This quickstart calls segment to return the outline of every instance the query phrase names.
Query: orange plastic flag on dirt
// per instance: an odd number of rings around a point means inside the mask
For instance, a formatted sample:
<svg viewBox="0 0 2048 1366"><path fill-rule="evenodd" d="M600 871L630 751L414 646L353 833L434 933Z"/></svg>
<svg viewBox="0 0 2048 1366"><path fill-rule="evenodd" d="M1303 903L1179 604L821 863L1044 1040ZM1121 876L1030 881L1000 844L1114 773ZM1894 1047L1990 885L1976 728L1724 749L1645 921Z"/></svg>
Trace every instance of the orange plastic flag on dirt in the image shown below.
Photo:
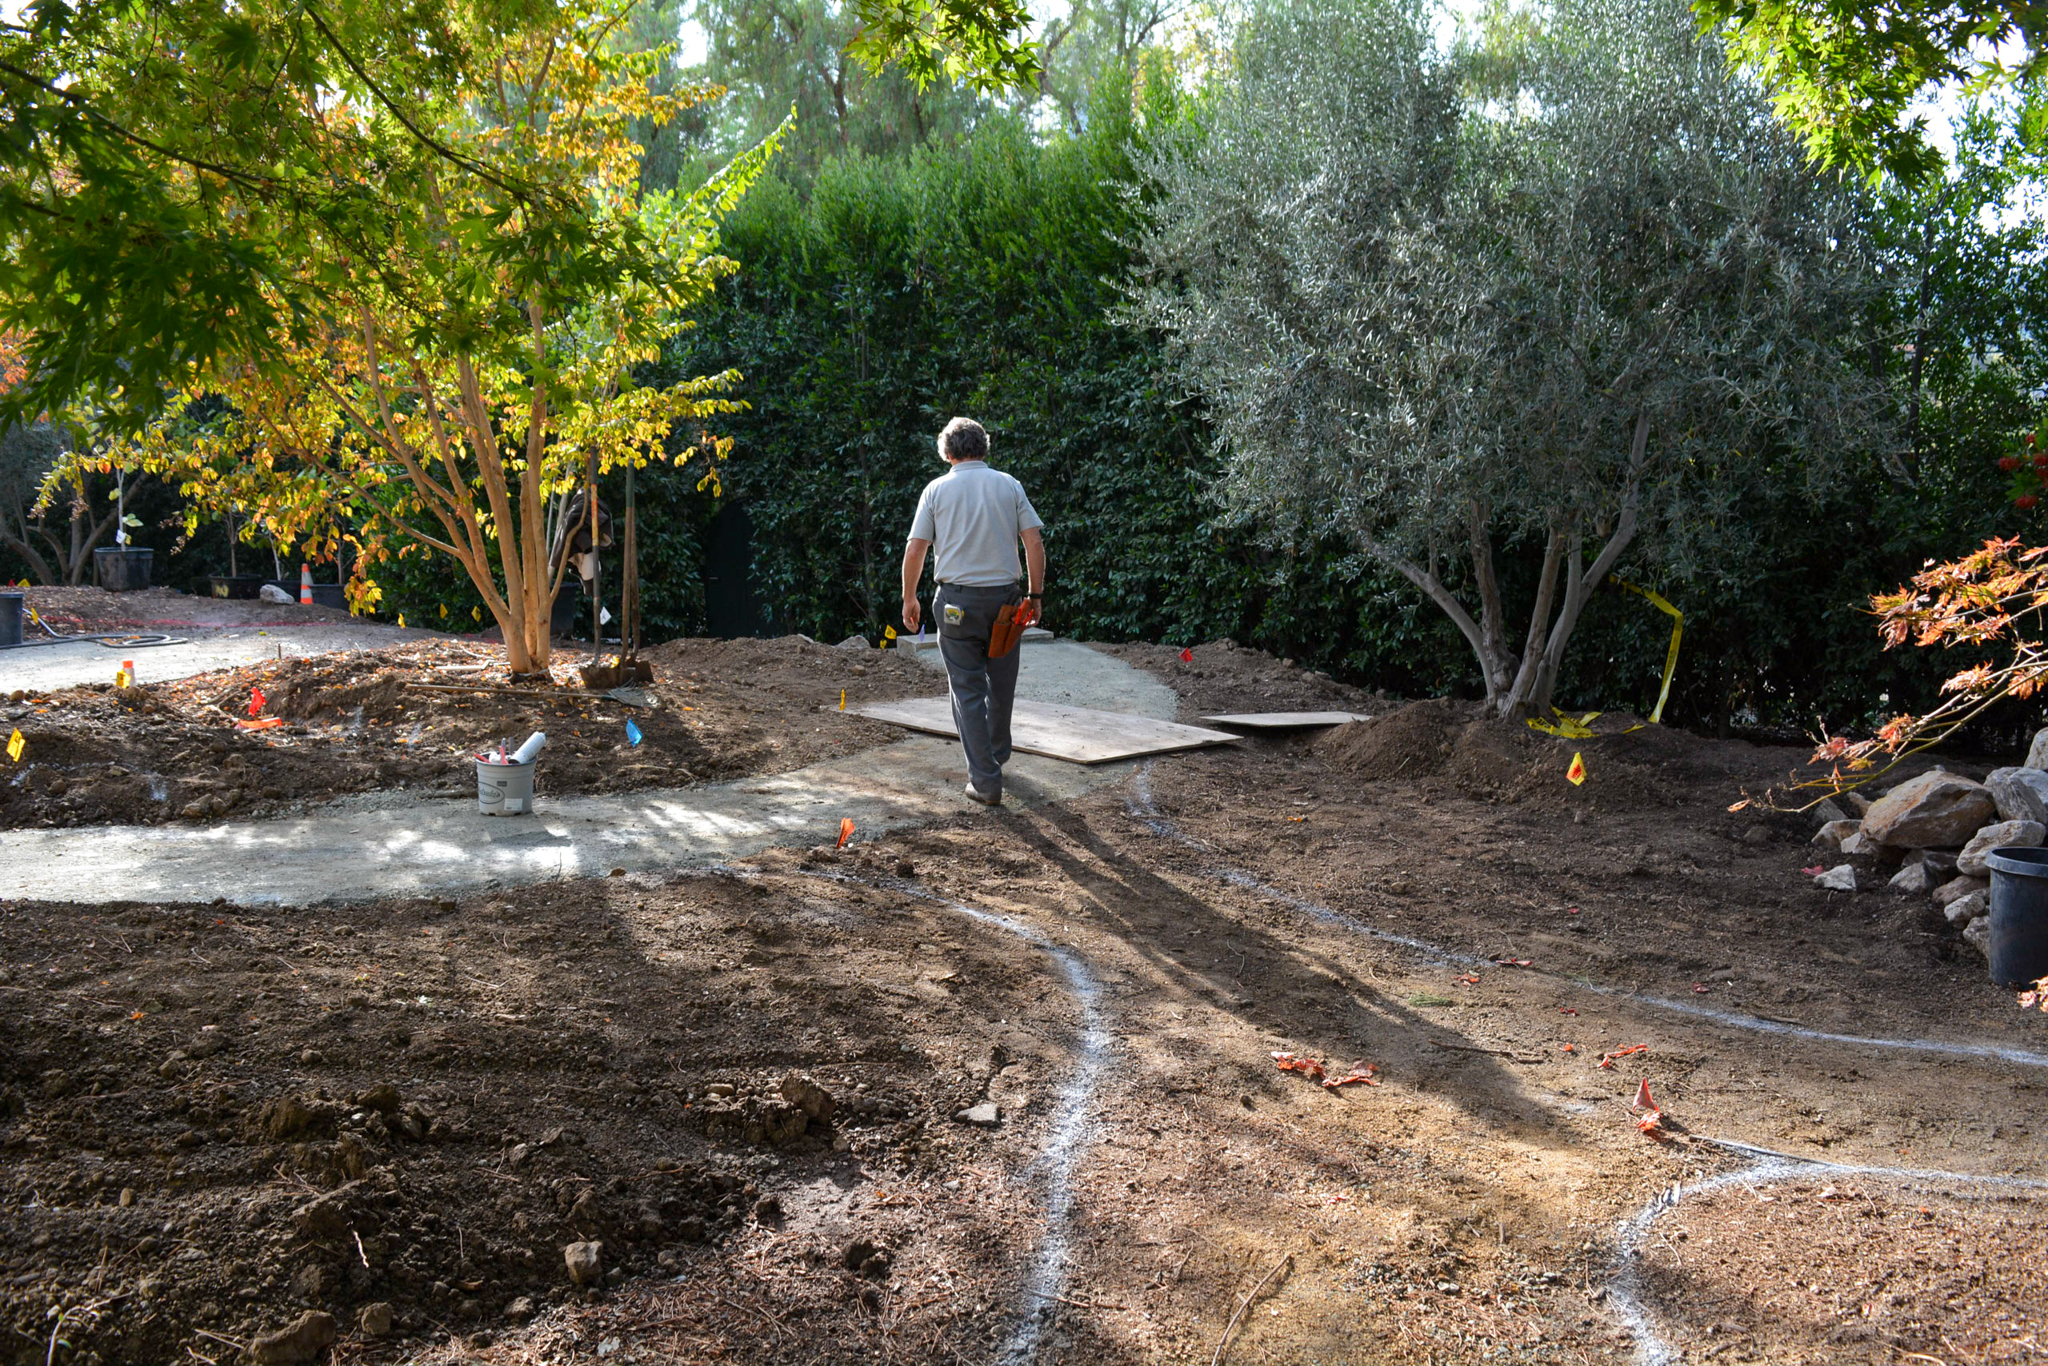
<svg viewBox="0 0 2048 1366"><path fill-rule="evenodd" d="M1184 647L1180 654L1180 658L1182 662L1191 663L1193 660L1192 650L1188 647Z"/></svg>
<svg viewBox="0 0 2048 1366"><path fill-rule="evenodd" d="M267 700L261 689L253 687L247 713L252 717L260 713L265 705Z"/></svg>
<svg viewBox="0 0 2048 1366"><path fill-rule="evenodd" d="M837 848L843 849L850 840L855 831L855 822L850 818L842 818L840 826Z"/></svg>
<svg viewBox="0 0 2048 1366"><path fill-rule="evenodd" d="M1640 1081L1637 1094L1632 1106L1637 1109L1655 1111L1659 1108L1652 1098L1645 1078Z"/></svg>
<svg viewBox="0 0 2048 1366"><path fill-rule="evenodd" d="M1587 774L1586 766L1581 754L1576 751L1566 776L1573 785L1582 785L1586 778Z"/></svg>

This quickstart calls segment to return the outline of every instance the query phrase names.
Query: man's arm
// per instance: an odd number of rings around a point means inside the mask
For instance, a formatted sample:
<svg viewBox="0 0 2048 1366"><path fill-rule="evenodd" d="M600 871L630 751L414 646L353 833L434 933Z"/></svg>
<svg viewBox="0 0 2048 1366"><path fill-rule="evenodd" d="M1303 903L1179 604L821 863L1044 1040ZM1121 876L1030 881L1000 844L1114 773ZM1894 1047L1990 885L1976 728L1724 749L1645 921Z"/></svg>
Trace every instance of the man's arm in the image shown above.
<svg viewBox="0 0 2048 1366"><path fill-rule="evenodd" d="M928 550L932 542L925 538L912 537L907 542L902 564L902 621L906 630L914 632L920 630L921 610L917 594ZM1043 554L1041 549L1038 561L1042 575Z"/></svg>
<svg viewBox="0 0 2048 1366"><path fill-rule="evenodd" d="M1022 530L1021 535L1024 544L1027 575L1027 592L1034 595L1042 595L1046 579L1046 557L1041 528L1033 527ZM1039 606L1042 614L1043 607L1041 599Z"/></svg>

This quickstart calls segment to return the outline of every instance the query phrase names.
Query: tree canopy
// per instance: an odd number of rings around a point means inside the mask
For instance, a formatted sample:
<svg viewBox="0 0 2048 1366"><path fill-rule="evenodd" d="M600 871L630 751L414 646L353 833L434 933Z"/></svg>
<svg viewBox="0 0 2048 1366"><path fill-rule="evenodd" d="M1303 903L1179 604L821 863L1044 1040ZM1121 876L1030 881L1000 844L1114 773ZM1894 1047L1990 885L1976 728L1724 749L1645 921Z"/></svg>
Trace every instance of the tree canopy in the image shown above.
<svg viewBox="0 0 2048 1366"><path fill-rule="evenodd" d="M306 219L297 238L271 243L277 286L260 295L271 327L259 341L200 364L181 396L132 443L74 459L139 466L178 481L192 517L238 509L250 530L330 556L346 541L357 549L356 603L375 600L367 569L385 556L437 551L456 560L504 634L514 671L538 669L549 659L548 615L564 568L558 555L563 495L589 473L668 457L672 427L733 410L731 373L638 387L630 371L653 357L732 263L715 252L717 223L766 164L773 141L753 148L692 194L641 193L634 121L662 121L711 92L656 93L648 79L654 54L623 52L610 42L624 8L594 0L565 2L436 91L396 88L375 99L330 101L319 114L336 143L310 142L323 160L352 154L381 169L374 216ZM223 410L203 425L184 420L184 403L205 393ZM433 121L400 120L390 108L423 109L443 100ZM489 168L516 165L520 179L508 182Z"/></svg>
<svg viewBox="0 0 2048 1366"><path fill-rule="evenodd" d="M1810 152L1822 165L1917 182L1938 171L1943 157L1929 142L1926 115L1912 113L1914 104L1934 90L1956 86L1978 92L2007 83L2033 94L2048 63L2048 8L2028 0L1964 3L1946 0L1694 0L1702 23L1724 30L1731 57L1761 74L1780 117L1804 139ZM2043 112L2030 107L2026 124L2038 136Z"/></svg>
<svg viewBox="0 0 2048 1366"><path fill-rule="evenodd" d="M1198 137L1152 161L1157 200L1139 247L1147 270L1127 316L1168 333L1177 374L1206 403L1229 466L1224 489L1234 507L1285 543L1338 533L1401 574L1451 618L1476 654L1489 705L1504 715L1548 707L1580 614L1623 558L1678 565L1741 553L1743 497L1762 472L1790 460L1823 482L1841 451L1887 441L1882 386L1851 364L1877 287L1866 203L1844 184L1818 174L1677 4L1573 0L1553 6L1465 102L1450 68L1432 60L1417 7L1304 0L1269 10L1238 41L1239 80ZM1496 560L1520 547L1539 557L1526 630L1514 638Z"/></svg>

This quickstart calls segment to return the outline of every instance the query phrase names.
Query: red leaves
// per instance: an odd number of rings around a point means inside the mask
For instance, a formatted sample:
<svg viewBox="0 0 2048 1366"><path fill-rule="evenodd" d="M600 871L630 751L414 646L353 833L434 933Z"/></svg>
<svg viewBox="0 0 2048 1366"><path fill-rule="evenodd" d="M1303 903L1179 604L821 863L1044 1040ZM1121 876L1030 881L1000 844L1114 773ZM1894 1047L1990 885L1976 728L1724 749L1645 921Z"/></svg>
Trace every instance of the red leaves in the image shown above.
<svg viewBox="0 0 2048 1366"><path fill-rule="evenodd" d="M1597 1065L1601 1068L1611 1070L1615 1060L1624 1057L1649 1051L1647 1045L1640 1044L1626 1047L1607 1053L1603 1053Z"/></svg>
<svg viewBox="0 0 2048 1366"><path fill-rule="evenodd" d="M1354 1063L1350 1072L1342 1077L1323 1081L1322 1085L1327 1089L1333 1091L1350 1084L1361 1084L1378 1087L1381 1083L1375 1076L1377 1070L1376 1065L1368 1063Z"/></svg>
<svg viewBox="0 0 2048 1366"><path fill-rule="evenodd" d="M1328 1078L1323 1064L1311 1057L1287 1052L1276 1052L1271 1055L1280 1070L1298 1072L1321 1084L1326 1090L1335 1091L1347 1085L1360 1084L1377 1087L1382 1083L1376 1078L1377 1066L1369 1063L1354 1063L1346 1075L1333 1079Z"/></svg>

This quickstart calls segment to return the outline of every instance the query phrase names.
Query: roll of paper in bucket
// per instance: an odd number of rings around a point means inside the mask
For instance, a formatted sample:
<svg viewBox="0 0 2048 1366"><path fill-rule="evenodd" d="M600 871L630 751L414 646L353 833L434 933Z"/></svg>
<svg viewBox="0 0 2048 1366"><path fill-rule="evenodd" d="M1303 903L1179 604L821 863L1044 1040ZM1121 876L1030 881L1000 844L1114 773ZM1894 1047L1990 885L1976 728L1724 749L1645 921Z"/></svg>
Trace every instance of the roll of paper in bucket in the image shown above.
<svg viewBox="0 0 2048 1366"><path fill-rule="evenodd" d="M484 815L510 815L531 813L533 801L535 763L530 762L500 761L494 753L479 753L476 757L479 809Z"/></svg>
<svg viewBox="0 0 2048 1366"><path fill-rule="evenodd" d="M530 735L514 753L512 757L513 762L524 764L532 764L547 741L545 733L536 731Z"/></svg>

